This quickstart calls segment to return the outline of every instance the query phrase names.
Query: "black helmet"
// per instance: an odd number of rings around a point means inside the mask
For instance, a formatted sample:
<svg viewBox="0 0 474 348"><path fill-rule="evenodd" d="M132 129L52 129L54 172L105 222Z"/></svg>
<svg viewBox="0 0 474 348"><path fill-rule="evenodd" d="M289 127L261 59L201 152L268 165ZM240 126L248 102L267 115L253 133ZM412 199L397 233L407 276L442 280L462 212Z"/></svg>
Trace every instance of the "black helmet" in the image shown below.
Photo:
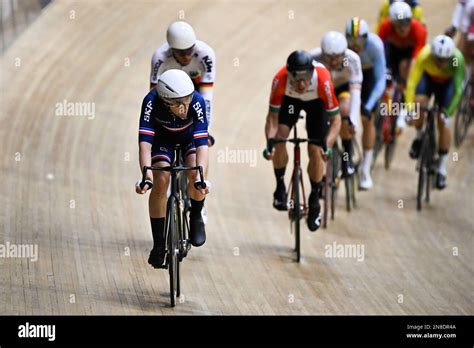
<svg viewBox="0 0 474 348"><path fill-rule="evenodd" d="M307 52L302 50L298 50L293 52L288 56L287 61L286 67L288 72L311 71L314 69L312 56Z"/></svg>

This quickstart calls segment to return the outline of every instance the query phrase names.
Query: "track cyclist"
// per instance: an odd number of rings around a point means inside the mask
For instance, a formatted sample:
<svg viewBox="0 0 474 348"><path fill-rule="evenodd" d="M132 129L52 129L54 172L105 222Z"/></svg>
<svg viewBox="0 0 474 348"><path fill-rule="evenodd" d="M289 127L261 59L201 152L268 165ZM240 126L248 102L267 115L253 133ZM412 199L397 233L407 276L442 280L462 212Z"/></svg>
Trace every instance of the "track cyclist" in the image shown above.
<svg viewBox="0 0 474 348"><path fill-rule="evenodd" d="M212 115L212 108L213 86L215 78L216 68L216 59L214 51L211 47L204 42L196 39L196 35L191 25L183 21L175 21L169 26L166 33L167 41L154 52L151 63L150 86L150 90L156 86L158 78L165 71L171 69L180 69L186 72L191 78L196 90L204 97L208 124L210 130ZM209 146L214 145L214 138L211 134L209 137Z"/></svg>
<svg viewBox="0 0 474 348"><path fill-rule="evenodd" d="M438 148L439 160L436 177L436 187L443 190L446 186L446 165L450 143L450 132L448 128L452 115L458 106L461 98L465 71L464 59L460 50L455 47L455 43L449 36L440 35L435 37L431 44L426 45L417 56L414 66L409 76L406 92L406 101L408 106L419 105L421 110L426 110L431 95L435 94L435 99L440 107L440 111L437 117L438 131L439 135ZM422 113L418 119L413 118L410 123L414 124L417 130L417 135L410 148L410 157L414 159L418 158L420 151L423 120Z"/></svg>
<svg viewBox="0 0 474 348"><path fill-rule="evenodd" d="M361 60L363 79L361 93L361 111L363 130L363 155L360 167L361 169L360 176L359 188L363 190L370 189L373 185L370 170L373 157L373 150L375 143L375 129L372 116L374 111L386 88L386 63L383 42L377 35L369 31L369 27L367 22L355 16L347 22L345 32L349 48L358 54Z"/></svg>
<svg viewBox="0 0 474 348"><path fill-rule="evenodd" d="M389 8L390 18L384 20L381 24L378 34L384 43L387 66L393 79L400 85L405 85L411 65L416 56L426 43L427 37L427 30L423 24L413 17L411 8L406 2L394 2Z"/></svg>
<svg viewBox="0 0 474 348"><path fill-rule="evenodd" d="M413 13L413 17L419 21L423 24L425 24L425 21L422 8L420 5L418 0L384 0L381 6L379 13L379 17L377 23L376 32L378 32L381 24L385 19L389 17L389 9L391 5L395 2L403 2L407 3L410 7Z"/></svg>
<svg viewBox="0 0 474 348"><path fill-rule="evenodd" d="M274 138L287 139L292 128L296 124L301 110L306 111L306 128L309 138L314 140L308 143L308 151L309 157L308 172L311 184L311 192L309 198L307 223L310 231L316 231L321 225L319 198L323 187L322 181L325 170L325 164L324 160L326 148L333 146L339 132L341 124L338 105L329 71L321 64L314 62L310 54L304 51L293 51L287 59L287 64L279 70L273 80L270 99L270 104L265 127L265 134L267 141L267 158L272 159L277 186L274 195L273 207L278 210L287 210L287 195L284 180L285 171L288 161L288 155L285 144L281 143L272 148L269 139Z"/></svg>
<svg viewBox="0 0 474 348"><path fill-rule="evenodd" d="M352 161L353 147L352 137L359 128L360 109L361 107L361 90L363 78L362 72L361 61L358 54L348 48L346 37L341 32L331 31L323 35L321 42L321 46L310 51L313 58L317 61L323 63L330 72L339 104L342 122L340 134L345 154L342 164L343 175L347 177L355 174L355 168Z"/></svg>
<svg viewBox="0 0 474 348"><path fill-rule="evenodd" d="M175 144L180 143L185 166L202 166L205 172L208 159L208 129L205 104L203 97L196 91L190 78L183 70L171 69L160 75L157 81L157 86L146 95L142 104L139 127L139 160L141 170L145 166L152 166L163 167L170 166L173 161ZM137 182L136 189L137 194L145 194L153 184L149 200L149 210L153 239L153 246L148 261L153 267L161 268L164 261L165 253L165 222L167 191L169 183L170 173L163 171L148 172L146 179L150 184L146 184L142 189ZM204 243L206 238L204 224L201 214L208 188L195 189L196 171L187 172L189 182L188 191L191 201L190 224L190 241L193 246L200 246Z"/></svg>
<svg viewBox="0 0 474 348"><path fill-rule="evenodd" d="M470 105L473 110L474 108L474 0L468 0L466 3L465 10L463 14L461 22L462 43L462 49L470 67L470 82L471 86Z"/></svg>

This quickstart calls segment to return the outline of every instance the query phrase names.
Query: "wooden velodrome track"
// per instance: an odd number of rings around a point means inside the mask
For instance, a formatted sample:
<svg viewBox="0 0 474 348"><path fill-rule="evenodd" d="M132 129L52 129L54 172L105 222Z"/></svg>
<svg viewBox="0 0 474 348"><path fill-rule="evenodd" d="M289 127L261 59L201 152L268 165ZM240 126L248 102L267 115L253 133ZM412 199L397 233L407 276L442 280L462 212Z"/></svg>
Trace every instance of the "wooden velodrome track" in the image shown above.
<svg viewBox="0 0 474 348"><path fill-rule="evenodd" d="M402 135L393 168L387 173L378 162L374 173L375 189L358 194L360 208L347 214L340 198L337 218L327 229L311 234L304 225L301 264L294 263L288 216L271 208L274 180L271 164L260 157L264 142L263 131L272 77L293 49L317 47L322 34L329 29L342 30L345 21L356 14L374 24L380 0L256 1L54 1L1 57L0 195L0 244L37 244L39 252L37 263L24 258L0 258L0 314L401 314L474 314L473 197L474 137L471 131L458 153L459 161L449 162L448 189L433 194L432 203L420 213L415 210L416 175L414 162L408 159L408 147L415 132L411 128ZM213 191L206 201L208 211L207 242L202 248L193 248L182 266L183 300L173 309L169 308L168 272L154 270L146 263L152 240L147 212L147 197L135 195L134 184L139 178L137 130L141 101L147 91L151 52L165 40L165 28L181 14L193 25L199 38L209 43L217 53L213 132L218 144L211 150L210 173ZM432 38L448 25L455 0L422 1ZM96 118L55 116L56 102L94 102ZM325 257L325 246L335 243L364 245L365 259ZM256 167L217 156L229 150L250 150L257 157Z"/></svg>

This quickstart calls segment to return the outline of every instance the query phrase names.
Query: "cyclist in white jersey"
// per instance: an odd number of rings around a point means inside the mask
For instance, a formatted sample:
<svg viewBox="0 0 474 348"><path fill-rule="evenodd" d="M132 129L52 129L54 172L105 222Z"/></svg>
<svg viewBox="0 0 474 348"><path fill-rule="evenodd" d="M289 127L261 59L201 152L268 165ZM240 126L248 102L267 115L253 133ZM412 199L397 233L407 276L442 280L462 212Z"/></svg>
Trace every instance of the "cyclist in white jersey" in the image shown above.
<svg viewBox="0 0 474 348"><path fill-rule="evenodd" d="M467 0L464 9L460 22L461 40L460 46L466 59L466 60L470 67L470 76L468 76L471 86L471 91L470 102L471 108L474 108L474 0Z"/></svg>
<svg viewBox="0 0 474 348"><path fill-rule="evenodd" d="M310 51L310 53L316 61L320 62L325 65L330 72L336 94L339 104L342 121L340 136L346 154L342 163L343 175L350 176L354 174L355 170L352 160L352 138L356 131L360 129L361 90L363 78L360 56L349 48L344 34L334 31L330 31L324 35L321 41L321 46Z"/></svg>
<svg viewBox="0 0 474 348"><path fill-rule="evenodd" d="M197 90L205 100L209 131L211 127L213 85L215 79L216 65L216 59L214 50L208 45L202 41L197 40L193 28L187 23L183 21L175 21L167 28L167 41L154 52L151 63L150 86L150 90L155 88L159 76L164 72L171 69L179 69L185 71L191 78ZM212 146L214 142L214 138L209 134L209 145Z"/></svg>
<svg viewBox="0 0 474 348"><path fill-rule="evenodd" d="M449 36L453 38L459 30L461 26L461 21L465 10L466 4L469 0L458 0L453 11L452 16L451 24L445 31L445 35Z"/></svg>

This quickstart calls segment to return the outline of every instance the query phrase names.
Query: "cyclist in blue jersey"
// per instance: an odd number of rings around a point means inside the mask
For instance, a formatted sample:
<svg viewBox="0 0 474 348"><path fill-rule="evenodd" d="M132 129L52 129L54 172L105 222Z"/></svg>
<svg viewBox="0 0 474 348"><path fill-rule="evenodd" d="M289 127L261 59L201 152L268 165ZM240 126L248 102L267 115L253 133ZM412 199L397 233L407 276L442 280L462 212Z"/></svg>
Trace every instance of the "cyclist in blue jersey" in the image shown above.
<svg viewBox="0 0 474 348"><path fill-rule="evenodd" d="M180 144L183 158L186 166L202 166L204 174L207 165L208 153L208 126L204 99L194 88L193 82L183 70L172 69L165 72L159 77L156 89L151 90L143 99L139 128L139 158L141 170L145 166L152 166L163 167L170 166L174 159L174 148L176 144ZM167 190L169 183L170 173L162 171L147 171L146 180L153 184L149 201L149 209L153 240L153 245L148 262L156 268L162 267L165 255L165 223ZM189 181L188 192L191 199L190 226L190 241L193 246L199 246L204 244L206 238L204 224L201 213L208 187L195 189L194 182L200 182L195 171L187 172ZM151 185L145 185L142 189L138 182L135 189L138 194L145 194Z"/></svg>
<svg viewBox="0 0 474 348"><path fill-rule="evenodd" d="M358 54L361 60L363 75L363 80L361 92L361 110L363 129L363 148L364 152L360 166L361 169L359 187L364 190L370 189L373 185L370 170L373 157L373 150L375 143L375 129L372 117L373 112L377 105L385 90L386 84L386 64L383 41L376 34L369 32L368 24L360 18L354 17L346 23L346 36L349 48Z"/></svg>

